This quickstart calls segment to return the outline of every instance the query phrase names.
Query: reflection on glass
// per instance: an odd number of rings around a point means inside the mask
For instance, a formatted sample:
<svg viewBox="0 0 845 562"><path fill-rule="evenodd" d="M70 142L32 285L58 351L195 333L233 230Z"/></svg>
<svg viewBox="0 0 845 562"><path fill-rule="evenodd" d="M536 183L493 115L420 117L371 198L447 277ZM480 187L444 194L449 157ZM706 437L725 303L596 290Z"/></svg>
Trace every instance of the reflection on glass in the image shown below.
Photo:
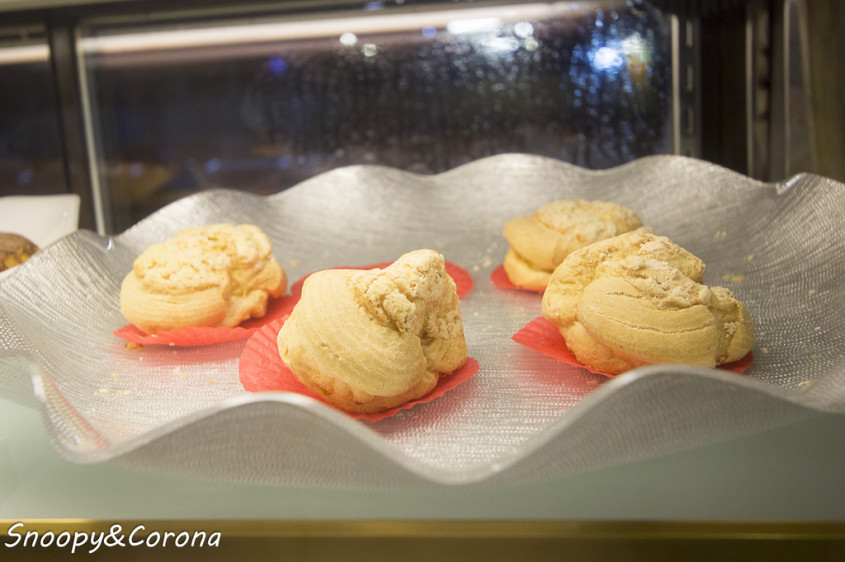
<svg viewBox="0 0 845 562"><path fill-rule="evenodd" d="M670 149L670 44L667 18L640 0L606 0L598 2L526 4L408 12L392 3L367 3L365 15L291 22L268 22L219 28L122 30L118 33L90 30L82 41L103 162L103 183L110 192L114 229L122 230L157 208L189 192L214 187L236 188L259 193L275 193L319 172L344 165L366 163L389 165L424 174L441 172L480 157L507 152L523 152L549 156L590 168L605 168Z"/></svg>
<svg viewBox="0 0 845 562"><path fill-rule="evenodd" d="M49 61L49 51L41 30L21 30L7 34L15 38L0 42L0 196L54 194L67 192L62 156L57 107Z"/></svg>

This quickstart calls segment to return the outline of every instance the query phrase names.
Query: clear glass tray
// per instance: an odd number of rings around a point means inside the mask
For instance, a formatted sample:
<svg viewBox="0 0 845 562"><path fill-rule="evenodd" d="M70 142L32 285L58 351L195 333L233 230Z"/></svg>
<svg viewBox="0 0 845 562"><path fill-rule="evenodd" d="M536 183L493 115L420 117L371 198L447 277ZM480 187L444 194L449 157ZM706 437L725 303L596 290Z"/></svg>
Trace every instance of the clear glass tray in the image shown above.
<svg viewBox="0 0 845 562"><path fill-rule="evenodd" d="M78 230L47 247L0 282L0 394L39 407L56 450L74 463L112 462L142 470L211 480L304 486L401 488L437 485L502 485L547 479L698 446L792 422L820 411L845 412L845 374L843 313L845 268L845 185L814 175L800 175L781 183L761 183L714 165L685 157L653 156L608 170L592 171L542 157L508 154L479 160L439 175L420 176L380 166L352 166L321 174L277 195L262 197L229 190L208 191L173 203L119 235L109 239ZM307 397L281 393L249 394L238 383L238 360L246 340L196 348L154 347L132 352L112 332L126 323L119 311L119 284L138 252L183 228L217 222L254 223L266 231L291 281L321 268L387 262L414 248L433 248L474 275L475 288L462 302L469 353L481 363L478 374L445 396L378 422L358 421ZM706 261L705 283L730 287L747 306L758 330L753 363L745 375L685 366L652 366L609 379L537 354L511 341L511 335L540 314L540 295L495 287L489 277L508 249L500 230L511 217L529 213L550 200L577 198L612 200L634 208L648 224Z"/></svg>

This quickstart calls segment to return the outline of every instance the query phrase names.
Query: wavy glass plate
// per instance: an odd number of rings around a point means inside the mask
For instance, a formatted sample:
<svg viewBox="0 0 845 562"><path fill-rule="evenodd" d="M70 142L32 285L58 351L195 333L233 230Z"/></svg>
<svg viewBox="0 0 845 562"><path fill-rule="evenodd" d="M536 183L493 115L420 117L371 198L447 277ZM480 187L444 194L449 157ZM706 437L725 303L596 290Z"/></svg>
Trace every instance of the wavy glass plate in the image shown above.
<svg viewBox="0 0 845 562"><path fill-rule="evenodd" d="M483 159L435 176L421 176L379 166L353 166L328 172L268 198L227 190L205 192L173 203L118 236L106 240L88 231L75 232L41 251L0 284L0 383L4 397L39 405L56 450L75 463L112 462L138 469L204 479L299 486L404 488L444 484L502 485L547 479L702 445L790 423L820 411L845 412L844 306L845 298L845 185L814 175L800 175L781 183L760 183L717 166L684 157L654 156L609 170L591 171L546 158L511 154ZM149 244L166 239L181 228L216 222L255 223L271 237L276 255L293 281L319 268L390 261L412 249L432 247L474 275L475 287L462 303L469 354L481 363L477 375L444 397L377 422L358 421L306 397L281 393L249 394L238 381L238 361L245 340L198 348L149 347L131 352L111 332L125 323L119 311L119 285L135 256ZM706 284L730 287L750 310L758 332L752 367L743 375L686 366L648 366L611 379L539 355L512 341L510 336L540 313L540 295L494 287L489 276L508 250L500 232L506 221L554 199L605 199L631 206L652 227L702 258L707 265Z"/></svg>

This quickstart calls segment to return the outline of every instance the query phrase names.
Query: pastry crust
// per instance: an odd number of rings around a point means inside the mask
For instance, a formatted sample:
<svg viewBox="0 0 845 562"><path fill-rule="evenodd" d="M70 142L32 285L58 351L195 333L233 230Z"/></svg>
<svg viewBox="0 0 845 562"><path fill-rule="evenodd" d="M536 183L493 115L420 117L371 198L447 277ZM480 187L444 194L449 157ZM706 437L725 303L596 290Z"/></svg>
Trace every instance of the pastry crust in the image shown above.
<svg viewBox="0 0 845 562"><path fill-rule="evenodd" d="M21 235L13 233L0 233L0 271L4 271L22 263L38 251L38 247L31 241L27 238Z"/></svg>
<svg viewBox="0 0 845 562"><path fill-rule="evenodd" d="M562 200L549 203L539 208L533 215L514 218L505 225L502 233L509 243L510 248L503 265L508 277L516 286L539 290L546 287L553 271L570 253L586 245L642 227L642 222L638 215L628 208L612 202L576 200L572 201Z"/></svg>
<svg viewBox="0 0 845 562"><path fill-rule="evenodd" d="M188 327L219 326L234 327L246 319L265 316L268 297L278 297L284 294L287 284L285 272L273 256L271 243L262 230L253 225L237 225L219 224L182 230L168 241L148 247L133 263L133 270L123 279L120 298L122 314L133 324L148 334Z"/></svg>
<svg viewBox="0 0 845 562"><path fill-rule="evenodd" d="M642 365L664 363L683 363L710 367L740 359L750 351L754 341L754 329L748 312L729 290L721 287L707 287L701 283L706 268L702 261L665 237L639 232L631 232L590 245L570 255L555 271L543 298L542 308L544 317L558 327L568 347L579 361L592 368L612 374L617 374Z"/></svg>
<svg viewBox="0 0 845 562"><path fill-rule="evenodd" d="M385 269L365 270L328 270L315 273L308 277L303 285L301 298L278 334L279 353L284 362L301 382L328 402L351 412L369 413L391 408L425 395L433 389L442 375L449 374L463 365L467 357L459 300L454 282L445 270L445 261L439 253L431 250L418 250L404 255Z"/></svg>

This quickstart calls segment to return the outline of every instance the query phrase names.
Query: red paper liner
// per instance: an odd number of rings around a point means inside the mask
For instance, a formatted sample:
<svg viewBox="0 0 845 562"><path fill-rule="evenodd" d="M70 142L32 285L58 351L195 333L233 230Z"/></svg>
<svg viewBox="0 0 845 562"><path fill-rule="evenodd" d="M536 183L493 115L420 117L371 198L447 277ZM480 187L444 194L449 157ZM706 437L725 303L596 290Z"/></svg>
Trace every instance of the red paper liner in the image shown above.
<svg viewBox="0 0 845 562"><path fill-rule="evenodd" d="M538 317L530 322L511 337L514 341L532 350L567 364L586 369L594 373L610 377L616 376L586 366L577 360L567 347L563 337L555 326L543 317ZM735 362L719 365L717 368L741 374L753 363L753 356L750 351L746 356Z"/></svg>
<svg viewBox="0 0 845 562"><path fill-rule="evenodd" d="M283 362L280 356L277 343L277 336L286 318L276 320L257 331L248 341L242 353L239 364L239 375L242 386L248 391L256 393L274 391L292 392L308 396L326 403L324 399L303 385ZM425 396L392 409L374 413L364 414L353 413L337 408L353 418L377 421L394 415L401 410L408 409L418 404L426 403L440 397L471 377L477 372L479 365L474 359L468 358L463 366L449 375L441 377L435 388Z"/></svg>
<svg viewBox="0 0 845 562"><path fill-rule="evenodd" d="M445 261L445 270L451 276L455 283L458 296L462 298L468 294L474 287L474 281L471 275L463 268L451 262ZM383 262L364 266L342 266L331 269L345 269L366 270L380 268L385 268L394 262ZM302 286L308 274L291 285L291 294L298 300L301 295Z"/></svg>
<svg viewBox="0 0 845 562"><path fill-rule="evenodd" d="M500 265L491 272L490 278L494 286L507 289L519 290L540 293L544 293L545 289L529 288L516 285L510 280L504 269L504 265Z"/></svg>
<svg viewBox="0 0 845 562"><path fill-rule="evenodd" d="M130 342L143 345L163 345L184 347L201 346L227 342L248 338L264 325L277 319L288 316L298 300L290 296L269 299L265 316L261 318L255 318L247 320L235 327L191 327L150 334L146 334L134 325L129 324L113 332L117 336Z"/></svg>

